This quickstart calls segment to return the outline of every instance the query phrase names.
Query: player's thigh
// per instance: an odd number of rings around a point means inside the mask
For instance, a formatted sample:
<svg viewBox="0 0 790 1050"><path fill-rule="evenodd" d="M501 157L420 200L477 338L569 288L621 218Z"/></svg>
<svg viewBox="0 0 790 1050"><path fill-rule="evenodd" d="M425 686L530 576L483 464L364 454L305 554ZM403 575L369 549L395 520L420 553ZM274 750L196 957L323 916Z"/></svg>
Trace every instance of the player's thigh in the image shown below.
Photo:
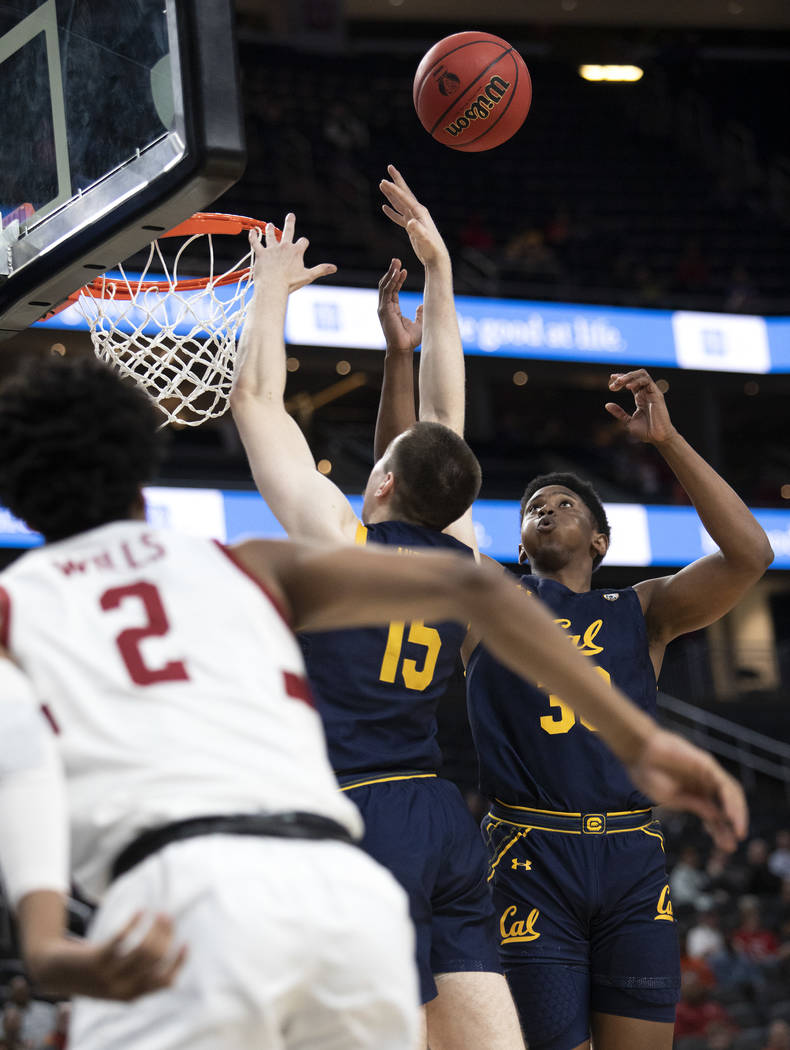
<svg viewBox="0 0 790 1050"><path fill-rule="evenodd" d="M456 972L436 976L437 996L426 1007L428 1043L431 1050L479 1050L483 1046L489 1050L524 1050L524 1042L518 1017L506 980L503 975L491 972Z"/></svg>
<svg viewBox="0 0 790 1050"><path fill-rule="evenodd" d="M606 864L601 868L602 904L591 926L591 1011L603 1015L643 1021L652 1025L669 1025L673 1024L680 988L679 947L660 839L637 831L610 837L601 846L607 850Z"/></svg>
<svg viewBox="0 0 790 1050"><path fill-rule="evenodd" d="M420 1023L420 1007L417 974L414 958L414 931L409 917L407 897L394 878L361 850L353 849L353 857L337 855L324 864L323 874L332 889L323 906L332 910L331 929L317 927L314 934L319 940L314 971L305 986L301 1003L288 1020L286 1046L290 1050L410 1050L417 1046Z"/></svg>
<svg viewBox="0 0 790 1050"><path fill-rule="evenodd" d="M477 871L471 878L479 881L485 861L480 849L478 832L455 786L436 777L393 780L352 789L348 793L362 813L366 829L362 845L368 854L391 872L408 896L410 914L415 933L415 957L419 975L421 1001L427 1004L437 993L433 973L456 968L449 960L448 952L440 949L438 958L434 956L434 943L443 933L435 928L435 898L448 857L458 861L458 852L454 841L455 825L447 819L447 799L450 789L456 794L471 842L478 848ZM464 854L457 878L465 884L469 881L468 858ZM490 899L483 885L483 906L488 909L490 922ZM498 967L495 947L490 946L491 966ZM460 959L460 951L452 947L453 939L449 932L450 954ZM451 887L447 889L448 907L455 889ZM470 936L476 936L477 927L473 921ZM488 939L493 939L488 925Z"/></svg>
<svg viewBox="0 0 790 1050"><path fill-rule="evenodd" d="M482 826L490 857L490 881L493 891L500 955L530 1050L571 1050L584 1045L589 1036L589 946L585 913L587 888L589 884L588 853L580 839L546 831L529 831L488 818Z"/></svg>
<svg viewBox="0 0 790 1050"><path fill-rule="evenodd" d="M502 968L499 958L496 923L491 891L487 880L488 868L486 853L477 826L458 788L449 781L438 781L432 789L436 842L439 846L439 868L432 890L430 900L432 915L430 964L433 974L475 974L502 975ZM491 988L502 987L502 981L491 980Z"/></svg>

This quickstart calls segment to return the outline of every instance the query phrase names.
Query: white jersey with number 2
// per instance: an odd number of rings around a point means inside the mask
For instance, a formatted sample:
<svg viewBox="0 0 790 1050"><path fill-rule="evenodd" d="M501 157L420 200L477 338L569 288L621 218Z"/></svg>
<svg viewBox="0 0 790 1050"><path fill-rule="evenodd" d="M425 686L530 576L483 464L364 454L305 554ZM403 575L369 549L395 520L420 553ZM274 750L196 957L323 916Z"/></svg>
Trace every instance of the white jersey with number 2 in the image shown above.
<svg viewBox="0 0 790 1050"><path fill-rule="evenodd" d="M122 520L27 553L0 576L6 615L6 640L13 657L30 676L55 725L67 775L74 876L85 892L98 897L105 888L113 859L141 830L196 816L256 812L304 811L333 818L359 836L362 822L354 805L339 791L327 758L320 718L311 705L299 646L272 599L217 543L148 527L144 522Z"/></svg>

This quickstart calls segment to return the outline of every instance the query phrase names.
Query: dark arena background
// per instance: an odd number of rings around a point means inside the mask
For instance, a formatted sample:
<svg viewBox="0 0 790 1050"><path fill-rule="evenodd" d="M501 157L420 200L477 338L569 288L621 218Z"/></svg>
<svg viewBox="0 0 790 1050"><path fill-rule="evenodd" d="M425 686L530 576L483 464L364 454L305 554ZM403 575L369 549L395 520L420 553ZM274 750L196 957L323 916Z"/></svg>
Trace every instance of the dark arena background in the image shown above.
<svg viewBox="0 0 790 1050"><path fill-rule="evenodd" d="M594 586L615 588L673 571L707 551L684 494L652 447L630 441L604 409L609 372L645 366L662 385L674 425L760 515L777 556L773 567L735 610L714 626L671 643L659 682L662 719L717 755L747 789L752 816L749 838L733 857L715 852L696 819L664 813L673 902L683 947L683 992L676 1037L677 1050L787 1050L790 1046L790 211L790 130L785 111L790 85L790 6L783 0L509 0L487 5L449 0L237 0L237 37L248 156L244 175L210 207L281 224L287 210L296 212L297 234L309 237L308 265L329 260L339 267L288 339L288 405L307 435L318 466L351 495L360 494L370 470L383 355L367 334L377 332L374 289L394 255L409 269L403 311L413 314L421 288L421 270L404 234L383 217L378 183L393 162L431 212L451 251L467 358L467 438L483 465L481 548L505 563L516 557L519 497L529 477L550 471L577 470L591 480L612 512L613 533L621 542L595 576ZM412 78L422 55L443 35L474 28L498 34L518 48L531 73L534 93L530 114L513 139L491 151L466 155L439 145L422 128L412 105ZM178 526L199 528L204 507L219 507L224 540L255 529L253 482L230 413L199 428L173 428L153 499ZM440 712L446 774L462 787L475 814L483 814L460 667ZM86 330L36 326L0 343L0 380L31 354L91 352ZM3 993L23 973L12 923L5 912L0 923ZM59 1007L48 1001L29 1030L33 1050L55 1046ZM580 66L637 66L642 78L616 82L582 79ZM10 564L28 540L6 519L0 564ZM75 931L87 920L90 908L75 897L71 909ZM232 264L238 245L216 245Z"/></svg>

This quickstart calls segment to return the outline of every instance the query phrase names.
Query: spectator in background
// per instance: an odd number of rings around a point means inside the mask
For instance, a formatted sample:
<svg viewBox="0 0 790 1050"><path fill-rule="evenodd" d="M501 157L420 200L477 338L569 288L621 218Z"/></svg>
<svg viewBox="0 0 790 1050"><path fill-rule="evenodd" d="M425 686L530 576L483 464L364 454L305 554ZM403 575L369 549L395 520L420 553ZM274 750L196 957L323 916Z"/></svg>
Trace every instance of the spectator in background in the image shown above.
<svg viewBox="0 0 790 1050"><path fill-rule="evenodd" d="M680 960L681 974L691 972L695 974L705 988L710 989L716 985L716 976L707 961L702 957L688 955L688 932L681 932L679 938L681 955Z"/></svg>
<svg viewBox="0 0 790 1050"><path fill-rule="evenodd" d="M721 950L709 956L708 962L715 975L717 990L725 994L732 994L751 999L762 993L767 985L766 976L760 965L738 951L733 944L733 939L730 935L725 938L725 944Z"/></svg>
<svg viewBox="0 0 790 1050"><path fill-rule="evenodd" d="M783 939L790 940L790 876L783 879L778 899L778 913L777 922L779 931Z"/></svg>
<svg viewBox="0 0 790 1050"><path fill-rule="evenodd" d="M761 1050L790 1050L790 1024L784 1020L779 1019L772 1022L768 1028L767 1039Z"/></svg>
<svg viewBox="0 0 790 1050"><path fill-rule="evenodd" d="M790 880L790 829L782 829L775 834L775 847L768 857L767 865L770 872L777 877L783 880Z"/></svg>
<svg viewBox="0 0 790 1050"><path fill-rule="evenodd" d="M713 903L712 898L707 891L709 883L708 876L702 869L701 859L697 847L687 846L681 853L680 858L669 875L670 890L674 908L677 910L685 906L701 909L709 908Z"/></svg>
<svg viewBox="0 0 790 1050"><path fill-rule="evenodd" d="M724 1026L731 1030L736 1028L723 1005L710 999L708 991L695 973L685 972L681 979L681 999L677 1008L675 1030L675 1038L687 1036L707 1036L712 1025Z"/></svg>
<svg viewBox="0 0 790 1050"><path fill-rule="evenodd" d="M723 851L714 847L711 851L705 866L705 870L709 880L709 888L715 900L726 899L732 896L738 896L745 892L747 876L745 865Z"/></svg>
<svg viewBox="0 0 790 1050"><path fill-rule="evenodd" d="M748 842L746 850L746 868L747 876L745 886L745 893L752 895L773 895L778 894L781 884L781 878L772 872L768 864L769 851L767 842L761 838L753 838Z"/></svg>
<svg viewBox="0 0 790 1050"><path fill-rule="evenodd" d="M54 1022L56 1011L55 1006L51 1003L33 999L29 982L24 976L18 975L10 980L8 1001L18 1009L21 1016L21 1036L37 1048L51 1029Z"/></svg>
<svg viewBox="0 0 790 1050"><path fill-rule="evenodd" d="M709 960L714 956L725 951L726 946L724 937L719 927L719 914L711 905L699 911L697 922L688 932L687 939L687 952L689 956Z"/></svg>
<svg viewBox="0 0 790 1050"><path fill-rule="evenodd" d="M22 1036L22 1014L17 1006L9 1001L3 1010L2 1025L2 1034L9 1050L33 1050L33 1044Z"/></svg>
<svg viewBox="0 0 790 1050"><path fill-rule="evenodd" d="M780 944L776 933L762 925L759 902L756 897L749 895L744 897L738 902L742 920L732 937L734 949L747 959L760 965L778 960Z"/></svg>
<svg viewBox="0 0 790 1050"><path fill-rule="evenodd" d="M731 1024L714 1021L708 1026L706 1050L732 1050L735 1044L736 1030Z"/></svg>
<svg viewBox="0 0 790 1050"><path fill-rule="evenodd" d="M46 1037L41 1045L41 1050L66 1050L71 1009L70 1003L66 1002L62 1002L58 1004L54 1027Z"/></svg>

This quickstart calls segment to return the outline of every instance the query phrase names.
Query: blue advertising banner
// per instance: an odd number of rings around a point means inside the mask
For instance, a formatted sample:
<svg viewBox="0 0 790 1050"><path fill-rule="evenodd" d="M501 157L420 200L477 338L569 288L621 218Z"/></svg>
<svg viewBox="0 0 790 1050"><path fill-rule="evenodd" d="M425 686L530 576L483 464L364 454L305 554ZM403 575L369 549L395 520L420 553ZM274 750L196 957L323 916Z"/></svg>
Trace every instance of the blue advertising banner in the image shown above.
<svg viewBox="0 0 790 1050"><path fill-rule="evenodd" d="M457 296L456 305L465 352L470 355L602 363L618 368L639 366L664 367L742 373L790 372L790 319L682 311L668 311ZM376 313L376 290L317 285L300 289L291 296L286 322L286 341L292 345L323 347L383 349L384 344ZM74 304L36 327L87 330L87 322ZM196 291L190 304L189 324L210 313L210 296ZM152 330L180 316L165 294L156 310L156 322L145 329ZM142 322L141 312L123 303L112 309L127 316L121 327L128 331ZM402 311L412 317L422 297L415 293L401 294ZM235 286L214 289L215 298L225 301L235 293ZM176 324L175 330L183 334L188 326Z"/></svg>
<svg viewBox="0 0 790 1050"><path fill-rule="evenodd" d="M149 521L157 526L231 543L248 537L283 538L285 534L268 507L256 492L248 491L152 487L145 490ZM716 549L691 507L609 503L605 505L612 529L612 542L605 564L615 566L678 566L686 564ZM474 506L474 523L481 552L499 561L517 562L520 532L518 501L480 500ZM767 533L775 553L774 569L790 569L790 509L755 509L754 514ZM29 548L41 544L41 538L0 507L0 548ZM361 514L362 497L356 495L348 497L356 513Z"/></svg>

